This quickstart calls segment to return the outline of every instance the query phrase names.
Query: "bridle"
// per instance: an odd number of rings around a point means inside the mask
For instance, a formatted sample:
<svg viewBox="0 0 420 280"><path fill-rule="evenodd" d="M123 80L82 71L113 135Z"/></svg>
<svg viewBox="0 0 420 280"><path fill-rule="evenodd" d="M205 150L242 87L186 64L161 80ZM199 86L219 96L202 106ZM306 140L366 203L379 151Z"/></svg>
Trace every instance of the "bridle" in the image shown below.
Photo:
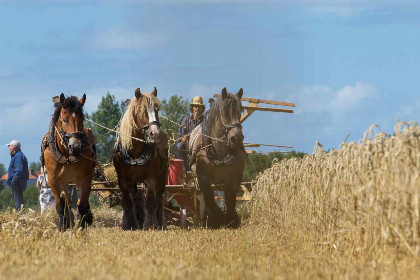
<svg viewBox="0 0 420 280"><path fill-rule="evenodd" d="M224 120L223 115L221 111L221 109L219 109L220 117L222 122L222 126L221 131L223 135L223 137L227 137L227 136L232 129L235 128L240 128L238 129L242 130L242 124L239 122L234 123L227 125L226 124Z"/></svg>
<svg viewBox="0 0 420 280"><path fill-rule="evenodd" d="M61 116L61 111L60 113L60 130L59 132L62 143L65 147L67 149L69 149L68 145L71 138L75 138L79 140L81 144L81 151L83 151L83 143L87 140L87 136L85 132L80 132L66 133L63 128L63 119Z"/></svg>
<svg viewBox="0 0 420 280"><path fill-rule="evenodd" d="M152 125L156 125L160 131L161 124L158 120L150 122L144 125L142 124L140 120L139 119L140 127L136 124L135 119L138 119L136 115L133 120L133 122L135 129L140 130L143 135L145 136L146 140L146 142L152 143L154 142L150 142L147 140L151 138L150 133L150 129Z"/></svg>

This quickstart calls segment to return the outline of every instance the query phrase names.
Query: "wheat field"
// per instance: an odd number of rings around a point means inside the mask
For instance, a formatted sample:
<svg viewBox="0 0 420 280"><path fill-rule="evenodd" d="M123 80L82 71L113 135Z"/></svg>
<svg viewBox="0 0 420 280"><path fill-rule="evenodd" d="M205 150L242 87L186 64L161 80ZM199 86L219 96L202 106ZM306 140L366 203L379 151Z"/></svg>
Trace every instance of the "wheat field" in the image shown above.
<svg viewBox="0 0 420 280"><path fill-rule="evenodd" d="M347 279L359 278L392 279L416 279L420 273L420 220L419 216L420 166L420 129L416 123L397 123L394 134L390 137L381 132L373 136L374 125L367 131L359 143L343 143L338 150L324 151L318 145L314 149L314 153L301 159L293 159L274 162L272 167L259 175L253 187L253 200L239 209L244 224L237 230L219 230L170 228L166 231L146 231L124 232L118 227L122 213L112 209L102 208L94 210L95 224L87 230L73 229L63 233L57 232L55 222L56 216L53 210L41 214L29 210L24 214L7 211L0 213L0 278L39 279L113 279L117 278L162 279L320 279L328 278Z"/></svg>

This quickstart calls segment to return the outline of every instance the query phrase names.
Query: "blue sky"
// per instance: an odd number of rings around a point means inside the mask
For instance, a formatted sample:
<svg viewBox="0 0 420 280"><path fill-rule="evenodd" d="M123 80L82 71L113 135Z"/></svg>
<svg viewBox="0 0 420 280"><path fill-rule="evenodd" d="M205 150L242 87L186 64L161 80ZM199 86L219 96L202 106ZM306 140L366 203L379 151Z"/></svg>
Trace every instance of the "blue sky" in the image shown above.
<svg viewBox="0 0 420 280"><path fill-rule="evenodd" d="M337 148L349 132L349 141L357 141L371 124L377 123L382 131L392 133L396 120L418 121L420 117L420 96L417 85L420 61L420 5L413 1L343 1L333 0L305 1L208 1L204 0L192 1L4 1L0 0L0 142L5 144L14 138L22 142L22 149L30 162L39 160L40 141L47 130L53 107L50 97L62 93L80 96L87 93L86 111L91 112L96 109L102 95L109 91L121 100L133 97L135 87L150 92L156 85L160 99L176 94L190 98L201 94L205 100L226 86L229 92L236 92L241 86L244 90L244 96L292 102L296 103L295 114L256 112L244 124L245 141L294 146L296 150L311 153L316 140L323 144L324 149ZM0 162L7 166L9 162L8 148L4 145L0 150ZM272 149L257 149L263 153Z"/></svg>

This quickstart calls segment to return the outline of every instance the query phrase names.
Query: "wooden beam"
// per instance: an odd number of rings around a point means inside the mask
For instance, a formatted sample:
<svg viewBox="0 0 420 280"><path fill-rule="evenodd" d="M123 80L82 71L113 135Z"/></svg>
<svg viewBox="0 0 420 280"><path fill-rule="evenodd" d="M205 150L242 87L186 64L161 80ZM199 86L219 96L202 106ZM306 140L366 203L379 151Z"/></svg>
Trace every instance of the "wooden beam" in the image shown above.
<svg viewBox="0 0 420 280"><path fill-rule="evenodd" d="M253 147L268 146L272 147L289 148L293 148L293 146L276 145L270 144L253 143L249 143L245 142L243 143L245 147Z"/></svg>
<svg viewBox="0 0 420 280"><path fill-rule="evenodd" d="M252 109L254 111L263 111L278 112L289 113L293 113L293 110L291 109L272 108L263 107L259 107L243 106L244 109Z"/></svg>
<svg viewBox="0 0 420 280"><path fill-rule="evenodd" d="M256 103L260 103L276 105L284 106L295 107L295 104L293 103L278 101L268 100L245 97L242 97L241 100ZM214 94L213 96L216 98L220 98L220 94Z"/></svg>
<svg viewBox="0 0 420 280"><path fill-rule="evenodd" d="M240 122L243 123L254 111L253 107L254 108L258 106L258 103L250 102L249 107L250 108L247 108L245 113L241 116Z"/></svg>
<svg viewBox="0 0 420 280"><path fill-rule="evenodd" d="M295 104L293 103L277 101L269 100L258 99L254 98L242 97L241 100L251 102L260 103L276 105L284 106L295 107Z"/></svg>

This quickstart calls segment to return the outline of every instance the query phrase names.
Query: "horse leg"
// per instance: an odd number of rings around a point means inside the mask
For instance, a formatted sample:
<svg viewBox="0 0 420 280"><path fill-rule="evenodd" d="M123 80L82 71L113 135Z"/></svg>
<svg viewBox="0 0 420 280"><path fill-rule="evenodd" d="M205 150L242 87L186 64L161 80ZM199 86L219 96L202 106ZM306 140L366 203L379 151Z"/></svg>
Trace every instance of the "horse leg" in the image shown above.
<svg viewBox="0 0 420 280"><path fill-rule="evenodd" d="M163 204L165 188L165 183L164 181L160 181L157 185L156 202L157 200L157 209L156 214L157 212L157 217L158 229L166 229L166 224L164 218L164 208Z"/></svg>
<svg viewBox="0 0 420 280"><path fill-rule="evenodd" d="M85 182L83 182L80 187L80 199L78 207L78 211L80 216L80 226L83 228L87 228L87 226L91 226L93 221L93 214L90 209L89 201L89 197L91 190L91 185L89 181Z"/></svg>
<svg viewBox="0 0 420 280"><path fill-rule="evenodd" d="M204 224L209 227L209 228L216 229L221 227L223 223L223 213L217 205L214 199L214 192L208 180L204 177L199 175L198 177L198 181L200 189L203 193L207 216L207 225L205 220Z"/></svg>
<svg viewBox="0 0 420 280"><path fill-rule="evenodd" d="M236 197L237 193L240 188L240 183L235 183L231 184L225 184L224 192L226 208L225 226L229 228L238 228L240 224L240 219L237 213L235 208L236 206Z"/></svg>
<svg viewBox="0 0 420 280"><path fill-rule="evenodd" d="M72 211L71 211L69 198L67 192L68 191L66 191L59 193L54 192L56 195L56 210L58 214L59 218L59 221L58 228L60 231L64 231L68 229L69 228L74 226L74 216ZM61 190L65 189L60 187L59 189ZM64 187L67 188L67 186Z"/></svg>
<svg viewBox="0 0 420 280"><path fill-rule="evenodd" d="M123 209L122 225L122 229L125 230L132 230L133 228L134 223L134 219L132 211L132 202L130 198L130 194L128 190L128 186L126 182L122 180L119 180L119 185L121 192L122 196L121 205Z"/></svg>
<svg viewBox="0 0 420 280"><path fill-rule="evenodd" d="M129 185L130 200L131 202L132 228L135 229L141 229L143 225L144 219L144 213L142 205L142 198L141 194L137 188L137 185L138 184L134 183Z"/></svg>
<svg viewBox="0 0 420 280"><path fill-rule="evenodd" d="M153 178L147 178L145 181L146 188L145 189L146 194L145 199L144 207L145 211L145 214L144 229L147 230L151 228L155 228L155 229L159 228L159 225L157 215L158 202L157 198L156 187L157 184L155 179Z"/></svg>

